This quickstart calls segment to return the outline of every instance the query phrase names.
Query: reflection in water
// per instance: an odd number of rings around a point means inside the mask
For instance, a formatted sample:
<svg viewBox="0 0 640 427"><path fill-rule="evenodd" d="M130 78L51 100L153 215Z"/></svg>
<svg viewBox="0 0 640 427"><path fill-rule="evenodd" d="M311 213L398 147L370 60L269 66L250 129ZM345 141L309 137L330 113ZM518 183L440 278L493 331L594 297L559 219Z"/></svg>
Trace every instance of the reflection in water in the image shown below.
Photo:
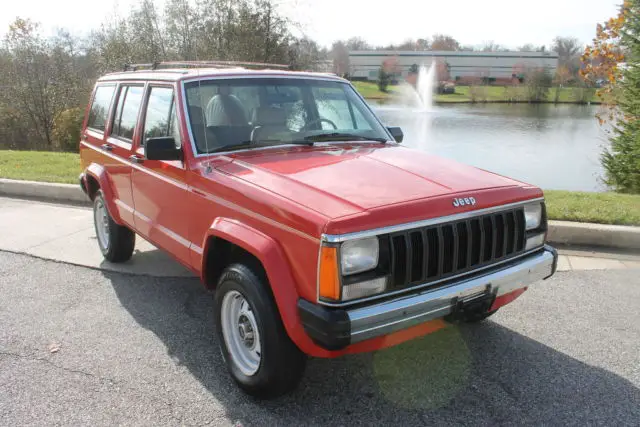
<svg viewBox="0 0 640 427"><path fill-rule="evenodd" d="M403 128L406 145L466 163L548 189L595 191L605 191L605 187L601 182L603 171L600 162L600 155L604 147L608 146L606 131L598 125L595 116L598 106L560 105L498 104L459 104L450 106L440 105L427 112L385 105L373 107L386 125L397 125Z"/></svg>

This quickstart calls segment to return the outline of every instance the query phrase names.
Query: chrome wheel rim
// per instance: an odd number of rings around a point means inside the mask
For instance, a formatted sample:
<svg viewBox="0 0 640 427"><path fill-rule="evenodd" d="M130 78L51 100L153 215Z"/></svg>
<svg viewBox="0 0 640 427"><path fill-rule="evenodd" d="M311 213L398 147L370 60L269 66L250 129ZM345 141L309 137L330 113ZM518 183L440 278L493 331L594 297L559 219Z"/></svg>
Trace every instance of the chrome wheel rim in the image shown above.
<svg viewBox="0 0 640 427"><path fill-rule="evenodd" d="M96 232L99 243L102 248L106 250L109 246L109 218L107 209L102 200L98 200L95 207L94 212L94 220L96 228Z"/></svg>
<svg viewBox="0 0 640 427"><path fill-rule="evenodd" d="M223 335L228 352L233 362L240 370L244 374L248 376L252 376L258 371L261 360L261 351L260 334L252 308L246 299L240 292L234 290L226 293L223 299L221 309L221 323Z"/></svg>

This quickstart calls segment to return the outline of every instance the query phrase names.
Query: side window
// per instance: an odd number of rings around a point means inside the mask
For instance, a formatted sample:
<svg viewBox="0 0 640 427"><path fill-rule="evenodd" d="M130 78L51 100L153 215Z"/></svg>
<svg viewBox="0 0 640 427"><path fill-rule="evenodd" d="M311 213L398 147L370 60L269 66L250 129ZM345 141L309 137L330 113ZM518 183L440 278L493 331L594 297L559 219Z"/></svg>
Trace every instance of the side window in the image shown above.
<svg viewBox="0 0 640 427"><path fill-rule="evenodd" d="M132 140L142 99L143 91L143 86L122 86L121 88L113 126L112 135L128 140Z"/></svg>
<svg viewBox="0 0 640 427"><path fill-rule="evenodd" d="M150 91L145 118L143 145L148 138L158 137L173 136L176 141L176 146L181 146L179 131L172 88L164 87L152 87Z"/></svg>
<svg viewBox="0 0 640 427"><path fill-rule="evenodd" d="M106 86L97 86L89 114L87 127L104 132L106 126L108 113L115 89L115 85L110 85Z"/></svg>

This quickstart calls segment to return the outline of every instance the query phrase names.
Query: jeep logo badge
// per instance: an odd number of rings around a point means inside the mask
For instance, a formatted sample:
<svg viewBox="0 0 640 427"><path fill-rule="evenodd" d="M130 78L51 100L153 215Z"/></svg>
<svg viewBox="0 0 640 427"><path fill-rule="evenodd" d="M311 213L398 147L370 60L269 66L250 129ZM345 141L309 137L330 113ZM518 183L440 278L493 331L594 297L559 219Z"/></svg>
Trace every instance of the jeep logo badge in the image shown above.
<svg viewBox="0 0 640 427"><path fill-rule="evenodd" d="M467 205L474 205L476 204L476 200L472 197L467 197L469 198L454 198L453 201L453 206L455 207L459 207Z"/></svg>

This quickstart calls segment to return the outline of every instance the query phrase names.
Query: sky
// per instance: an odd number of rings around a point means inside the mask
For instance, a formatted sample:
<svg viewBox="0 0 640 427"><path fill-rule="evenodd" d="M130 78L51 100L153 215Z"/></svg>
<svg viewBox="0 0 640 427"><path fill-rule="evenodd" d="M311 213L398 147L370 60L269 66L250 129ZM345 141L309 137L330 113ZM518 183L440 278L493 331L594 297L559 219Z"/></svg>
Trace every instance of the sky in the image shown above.
<svg viewBox="0 0 640 427"><path fill-rule="evenodd" d="M284 15L299 23L294 30L298 34L304 34L314 39L322 46L330 46L334 40L359 36L374 45L398 44L409 38L426 38L436 33L444 33L452 36L464 45L479 45L491 41L513 48L528 43L536 45L550 45L555 36L575 36L583 43L589 43L595 35L595 26L616 14L620 0L541 0L525 1L503 0L391 0L271 0ZM18 16L31 19L42 24L45 34L52 34L56 28L65 28L78 35L86 33L116 12L124 16L139 0L3 0L0 17L0 35L4 36L10 23ZM164 0L156 0L162 5Z"/></svg>

